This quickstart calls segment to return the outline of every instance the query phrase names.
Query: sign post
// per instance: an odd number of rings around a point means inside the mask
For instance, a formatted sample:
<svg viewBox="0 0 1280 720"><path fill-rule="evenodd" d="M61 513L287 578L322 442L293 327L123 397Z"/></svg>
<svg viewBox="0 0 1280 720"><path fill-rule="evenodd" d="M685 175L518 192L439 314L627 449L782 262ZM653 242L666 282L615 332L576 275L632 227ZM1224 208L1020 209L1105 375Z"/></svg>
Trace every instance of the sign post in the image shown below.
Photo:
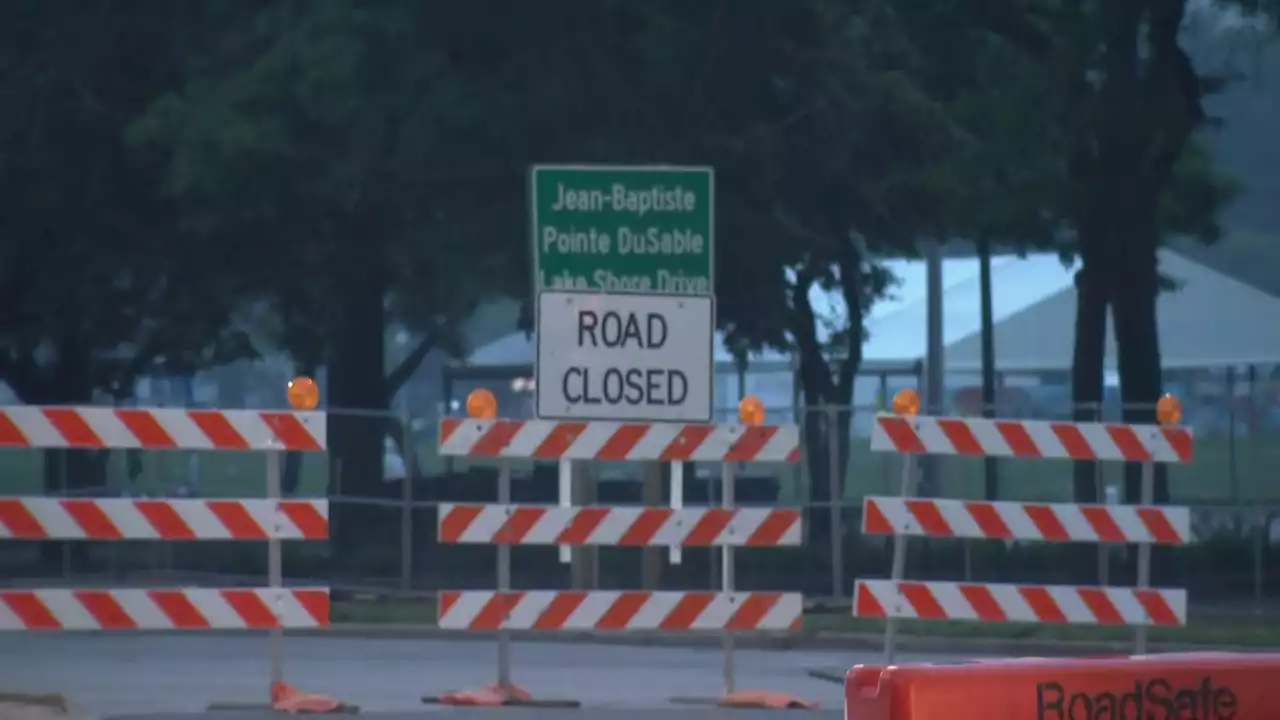
<svg viewBox="0 0 1280 720"><path fill-rule="evenodd" d="M536 416L548 419L709 422L713 417L714 341L714 172L706 167L582 165L534 165L529 178L531 238L537 311ZM683 505L683 465L671 465L671 507ZM573 465L560 463L560 504L569 504ZM672 547L669 554L672 564L681 562L681 548ZM571 562L569 547L560 547L561 562Z"/></svg>

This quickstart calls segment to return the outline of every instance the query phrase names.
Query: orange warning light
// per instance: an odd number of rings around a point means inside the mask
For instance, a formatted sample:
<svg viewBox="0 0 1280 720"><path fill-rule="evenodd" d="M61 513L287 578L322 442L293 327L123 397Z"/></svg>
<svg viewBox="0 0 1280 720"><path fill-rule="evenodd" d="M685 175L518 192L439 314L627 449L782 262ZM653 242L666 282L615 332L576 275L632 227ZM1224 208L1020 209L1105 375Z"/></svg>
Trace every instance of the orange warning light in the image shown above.
<svg viewBox="0 0 1280 720"><path fill-rule="evenodd" d="M468 416L474 419L495 419L497 412L497 402L493 393L487 389L482 388L472 391L468 396L466 402L466 411Z"/></svg>
<svg viewBox="0 0 1280 720"><path fill-rule="evenodd" d="M1158 401L1156 405L1156 414L1158 422L1162 425L1175 425L1181 422L1182 416L1182 411L1180 402L1176 397L1171 394L1165 393Z"/></svg>
<svg viewBox="0 0 1280 720"><path fill-rule="evenodd" d="M287 387L287 401L294 410L313 410L318 406L319 398L319 389L314 380L308 376L298 376L288 382Z"/></svg>
<svg viewBox="0 0 1280 720"><path fill-rule="evenodd" d="M765 409L761 400L756 395L749 395L741 399L738 408L738 413L740 421L745 425L752 426L757 426L763 424L765 417Z"/></svg>
<svg viewBox="0 0 1280 720"><path fill-rule="evenodd" d="M916 391L910 388L899 390L894 396L892 402L892 409L894 414L905 416L914 416L918 414L919 408L919 398Z"/></svg>

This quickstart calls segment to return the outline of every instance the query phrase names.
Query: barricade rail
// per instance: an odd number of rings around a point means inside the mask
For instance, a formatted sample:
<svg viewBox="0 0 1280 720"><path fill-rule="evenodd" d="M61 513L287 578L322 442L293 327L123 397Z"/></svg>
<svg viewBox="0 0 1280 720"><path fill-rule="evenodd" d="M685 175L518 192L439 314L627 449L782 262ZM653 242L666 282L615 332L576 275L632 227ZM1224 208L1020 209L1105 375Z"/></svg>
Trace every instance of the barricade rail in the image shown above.
<svg viewBox="0 0 1280 720"><path fill-rule="evenodd" d="M328 500L204 499L81 499L0 497L0 539L35 540L162 540L179 541L202 540L326 540L328 536Z"/></svg>
<svg viewBox="0 0 1280 720"><path fill-rule="evenodd" d="M909 389L894 399L895 414L878 416L872 429L871 450L905 454L900 497L865 497L862 532L894 537L893 563L889 580L857 580L854 594L853 615L886 619L885 662L893 662L897 619L1135 626L1137 652L1145 652L1147 626L1181 626L1187 623L1187 596L1184 589L1149 588L1151 544L1178 545L1191 541L1190 510L1184 507L1152 506L1155 463L1187 463L1192 458L1192 432L1175 424L1181 416L1174 400L1167 395L1160 404L1161 426L930 417L915 416L920 401ZM1134 543L1139 545L1137 588L911 581L905 579L906 538L913 536L939 538L977 538L1039 542ZM923 454L1053 459L1143 462L1142 506L1056 503L992 502L914 498L917 468L916 457Z"/></svg>
<svg viewBox="0 0 1280 720"><path fill-rule="evenodd" d="M439 513L439 539L441 543L642 547L656 546L712 547L717 546L766 547L799 546L801 541L801 515L798 510L777 508L717 508L571 507L529 505L490 505L441 503Z"/></svg>
<svg viewBox="0 0 1280 720"><path fill-rule="evenodd" d="M668 632L685 631L799 631L801 626L803 603L799 593L750 592L643 591L444 591L439 596L439 626L444 629L493 631L503 630L582 631L611 632L647 630Z"/></svg>
<svg viewBox="0 0 1280 720"><path fill-rule="evenodd" d="M330 626L329 587L283 587L281 541L328 539L328 501L280 499L281 457L285 451L320 452L326 449L326 414L310 409L291 411L213 410L77 407L0 406L0 449L74 449L209 450L262 452L266 459L266 499L76 499L37 497L0 497L0 539L32 541L266 541L269 573L264 587L112 589L108 588L8 589L0 591L0 631L153 631L270 630L271 697L296 693L283 683L283 628L322 628ZM294 393L310 394L300 406L314 409L318 394L311 379L299 378L290 384L290 403L299 408Z"/></svg>
<svg viewBox="0 0 1280 720"><path fill-rule="evenodd" d="M759 425L715 425L686 423L528 420L445 418L440 423L439 455L497 459L631 461L687 462L692 461L737 462L799 462L799 427L794 425L765 426Z"/></svg>
<svg viewBox="0 0 1280 720"><path fill-rule="evenodd" d="M798 546L801 542L801 513L791 508L734 508L734 465L762 461L793 463L799 459L799 428L793 425L769 426L757 424L764 411L755 398L745 399L742 425L714 425L685 423L528 420L496 420L496 402L481 390L466 402L471 418L449 418L440 423L439 455L490 459L499 462L497 502L486 504L442 504L438 520L438 539L444 544L488 544L498 546L496 589L442 591L438 607L438 625L446 630L498 632L497 683L477 691L455 692L423 698L424 702L451 704L575 704L571 701L538 701L511 682L510 631L647 632L720 632L724 651L724 694L718 702L756 704L735 690L733 666L733 634L759 631L794 632L801 628L804 598L797 592L737 592L734 587L734 548ZM591 546L666 547L676 565L682 547L721 547L722 582L719 591L512 590L509 553L515 545L560 545L562 562L569 562L568 549ZM573 462L596 460L671 463L670 508L577 506L570 503ZM511 503L511 459L558 461L560 470L560 503L554 506ZM722 507L683 507L683 462L710 461L721 463ZM784 705L809 706L788 698Z"/></svg>
<svg viewBox="0 0 1280 720"><path fill-rule="evenodd" d="M1139 506L1057 503L1005 502L900 498L869 496L864 498L862 530L866 534L920 536L938 538L988 539L1055 542L1151 543L1171 545L1184 545L1191 539L1191 512L1184 507Z"/></svg>
<svg viewBox="0 0 1280 720"><path fill-rule="evenodd" d="M326 449L326 414L315 411L201 410L85 407L0 406L0 448L59 449L223 450L320 452Z"/></svg>

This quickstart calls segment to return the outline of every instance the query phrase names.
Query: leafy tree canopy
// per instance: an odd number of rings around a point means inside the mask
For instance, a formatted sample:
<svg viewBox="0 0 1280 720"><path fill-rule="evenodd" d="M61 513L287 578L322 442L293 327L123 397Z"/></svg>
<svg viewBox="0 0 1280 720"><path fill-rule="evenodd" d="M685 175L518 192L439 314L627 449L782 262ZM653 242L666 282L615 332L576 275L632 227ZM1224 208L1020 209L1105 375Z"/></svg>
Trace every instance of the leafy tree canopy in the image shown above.
<svg viewBox="0 0 1280 720"><path fill-rule="evenodd" d="M121 130L170 82L192 14L187 6L157 6L92 0L84 3L18 2L6 6L0 26L0 176L0 304L0 377L26 402L90 402L96 390L128 397L135 375L157 368L186 371L247 352L244 339L226 329L235 294L206 272L207 248L187 244L174 207L156 194L156 167L128 152Z"/></svg>

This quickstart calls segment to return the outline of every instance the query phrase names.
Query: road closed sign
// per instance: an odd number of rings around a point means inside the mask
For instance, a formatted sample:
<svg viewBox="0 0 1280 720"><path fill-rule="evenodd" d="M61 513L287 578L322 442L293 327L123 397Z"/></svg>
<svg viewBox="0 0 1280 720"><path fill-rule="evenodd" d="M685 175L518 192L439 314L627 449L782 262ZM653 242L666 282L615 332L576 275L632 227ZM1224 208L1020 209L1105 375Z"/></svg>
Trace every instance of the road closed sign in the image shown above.
<svg viewBox="0 0 1280 720"><path fill-rule="evenodd" d="M712 297L543 291L538 294L537 377L537 416L550 419L675 421L680 422L709 422L712 418L714 310Z"/></svg>

